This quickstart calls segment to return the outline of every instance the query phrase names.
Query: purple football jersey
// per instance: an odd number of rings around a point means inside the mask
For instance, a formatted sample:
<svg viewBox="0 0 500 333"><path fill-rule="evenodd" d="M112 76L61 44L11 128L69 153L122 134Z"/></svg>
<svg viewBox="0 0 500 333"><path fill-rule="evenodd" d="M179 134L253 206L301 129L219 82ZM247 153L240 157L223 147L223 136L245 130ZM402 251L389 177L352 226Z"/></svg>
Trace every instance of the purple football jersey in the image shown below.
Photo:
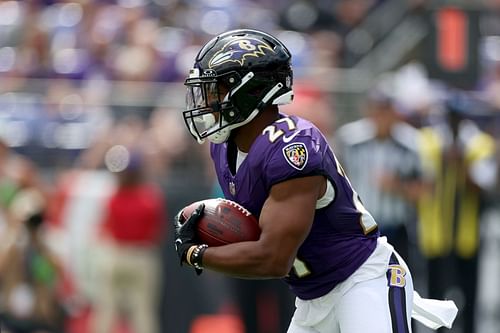
<svg viewBox="0 0 500 333"><path fill-rule="evenodd" d="M310 233L300 247L292 270L285 280L296 295L302 299L311 299L324 295L347 278L368 258L375 248L378 235L377 226L372 217L364 208L332 151L326 139L316 127L308 121L298 117L281 114L280 119L267 127L253 143L247 156L235 174L230 171L228 160L228 144L211 144L211 153L220 185L226 198L237 202L258 217L273 185L289 179L314 175L323 175L328 178L335 190L335 196L332 202L325 207L317 209Z"/></svg>

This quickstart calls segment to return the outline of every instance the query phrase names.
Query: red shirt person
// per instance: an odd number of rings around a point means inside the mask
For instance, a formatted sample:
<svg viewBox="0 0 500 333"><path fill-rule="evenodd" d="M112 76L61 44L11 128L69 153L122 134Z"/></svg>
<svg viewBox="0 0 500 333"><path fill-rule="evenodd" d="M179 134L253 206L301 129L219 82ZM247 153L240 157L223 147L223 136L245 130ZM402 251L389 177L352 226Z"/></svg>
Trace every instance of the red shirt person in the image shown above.
<svg viewBox="0 0 500 333"><path fill-rule="evenodd" d="M159 187L147 181L143 174L144 162L140 155L130 153L128 157L128 163L124 169L115 173L118 183L116 190L109 198L101 228L103 236L101 247L102 252L99 256L99 289L96 294L93 328L93 332L100 333L107 333L111 331L120 315L120 311L125 310L128 315L127 320L133 331L144 333L154 333L159 331L159 321L157 317L159 302L158 298L161 280L161 261L159 246L164 236L164 224L166 217L164 196Z"/></svg>

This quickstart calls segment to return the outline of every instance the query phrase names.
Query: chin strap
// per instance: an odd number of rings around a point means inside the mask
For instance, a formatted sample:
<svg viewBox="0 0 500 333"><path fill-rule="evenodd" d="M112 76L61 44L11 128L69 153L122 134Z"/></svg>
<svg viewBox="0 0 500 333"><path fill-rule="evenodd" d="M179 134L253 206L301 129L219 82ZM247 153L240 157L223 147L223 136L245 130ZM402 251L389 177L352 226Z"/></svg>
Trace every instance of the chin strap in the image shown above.
<svg viewBox="0 0 500 333"><path fill-rule="evenodd" d="M272 103L274 105L282 105L289 104L293 101L294 95L293 91L291 90L287 92L274 99Z"/></svg>

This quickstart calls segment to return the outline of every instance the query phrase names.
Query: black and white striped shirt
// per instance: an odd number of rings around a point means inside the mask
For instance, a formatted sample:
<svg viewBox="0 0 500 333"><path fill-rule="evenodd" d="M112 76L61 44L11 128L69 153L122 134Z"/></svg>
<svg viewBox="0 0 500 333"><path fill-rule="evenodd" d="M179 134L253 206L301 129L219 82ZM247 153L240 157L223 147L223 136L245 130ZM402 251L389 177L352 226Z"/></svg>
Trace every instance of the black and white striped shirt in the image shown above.
<svg viewBox="0 0 500 333"><path fill-rule="evenodd" d="M339 130L336 143L340 161L344 166L351 182L358 193L364 205L372 215L381 227L394 226L408 223L410 218L414 218L415 207L400 195L388 192L380 188L379 184L380 178L384 175L389 175L395 177L404 182L419 179L422 174L422 167L418 149L418 130L403 122L396 124L392 129L391 136L386 139L378 139L375 135L375 125L368 119L362 119L342 126Z"/></svg>

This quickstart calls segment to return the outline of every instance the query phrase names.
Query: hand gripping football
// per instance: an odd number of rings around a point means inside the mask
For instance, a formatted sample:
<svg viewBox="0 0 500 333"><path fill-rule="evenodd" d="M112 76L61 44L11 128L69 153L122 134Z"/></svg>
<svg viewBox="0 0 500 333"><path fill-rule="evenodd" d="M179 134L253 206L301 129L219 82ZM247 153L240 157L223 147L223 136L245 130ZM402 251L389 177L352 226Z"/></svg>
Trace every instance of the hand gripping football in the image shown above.
<svg viewBox="0 0 500 333"><path fill-rule="evenodd" d="M201 203L205 204L204 212L197 224L198 237L201 242L211 246L219 246L238 242L258 240L261 232L257 219L246 209L237 203L226 199L216 198L218 199L208 199L195 202L185 207L182 211L182 215L187 219L192 213Z"/></svg>

